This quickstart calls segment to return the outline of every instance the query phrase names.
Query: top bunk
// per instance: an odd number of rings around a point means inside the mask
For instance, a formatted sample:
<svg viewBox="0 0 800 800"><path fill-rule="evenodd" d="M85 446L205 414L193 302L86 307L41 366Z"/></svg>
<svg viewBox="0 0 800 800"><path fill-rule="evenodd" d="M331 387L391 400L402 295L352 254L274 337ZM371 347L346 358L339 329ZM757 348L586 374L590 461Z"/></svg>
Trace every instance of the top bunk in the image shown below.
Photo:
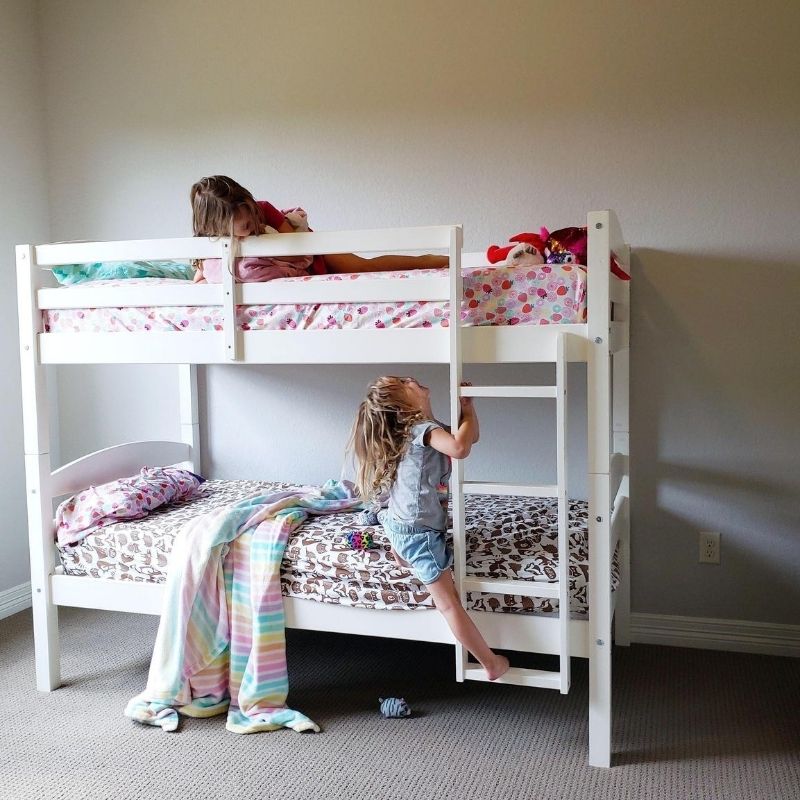
<svg viewBox="0 0 800 800"><path fill-rule="evenodd" d="M483 253L462 253L462 229L459 225L339 232L285 233L239 239L190 238L24 245L16 248L21 346L41 364L147 363L152 364L247 364L450 363L458 351L464 363L520 363L555 362L561 333L568 361L588 361L590 341L614 352L628 347L629 285L611 270L612 259L629 274L629 252L614 211L604 210L587 214L588 249L585 268L571 264L546 264L524 267L489 265ZM290 256L348 252L375 253L434 251L449 255L449 269L402 272L323 275L276 279L261 283L239 283L233 279L233 258ZM159 279L100 281L59 287L52 270L58 266L104 262L209 259L222 259L222 284L195 284L188 280ZM452 328L449 309L461 305L460 324Z"/></svg>

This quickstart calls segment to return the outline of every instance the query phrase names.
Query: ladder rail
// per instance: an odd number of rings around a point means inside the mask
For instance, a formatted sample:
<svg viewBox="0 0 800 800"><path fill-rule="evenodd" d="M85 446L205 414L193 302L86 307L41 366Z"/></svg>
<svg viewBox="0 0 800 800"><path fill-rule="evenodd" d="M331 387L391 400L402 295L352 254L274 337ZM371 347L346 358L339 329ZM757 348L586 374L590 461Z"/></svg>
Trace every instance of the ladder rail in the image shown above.
<svg viewBox="0 0 800 800"><path fill-rule="evenodd" d="M556 398L556 484L552 486L511 484L463 480L463 470L459 461L455 461L453 472L454 547L456 555L456 581L462 605L466 599L466 592L494 592L526 595L532 597L557 597L559 601L559 670L531 670L512 668L499 682L556 689L563 694L570 692L571 668L569 640L570 622L569 582L570 578L570 557L568 517L567 433L568 411L568 334L558 334L556 351L556 380L554 386L502 386L460 387L460 341L456 331L451 330L451 412L454 421L458 419L459 397L507 397ZM536 586L536 582L466 577L466 534L464 526L464 493L471 494L483 493L557 498L559 580L554 584ZM457 680L488 680L484 670L467 662L467 652L457 643L456 648ZM453 354L459 355L458 361L452 358Z"/></svg>
<svg viewBox="0 0 800 800"><path fill-rule="evenodd" d="M461 386L463 371L461 332L461 307L463 295L463 284L461 268L461 257L463 234L461 226L451 228L449 253L450 303L449 343L450 347L450 415L452 430L457 430L460 419L460 410ZM459 459L452 459L451 495L453 522L454 576L456 589L463 607L466 603L466 594L464 586L466 571L466 541L463 486L463 462ZM459 641L455 639L456 680L462 683L465 679L468 660L468 652Z"/></svg>
<svg viewBox="0 0 800 800"><path fill-rule="evenodd" d="M569 691L571 679L571 666L569 644L570 603L569 596L570 559L568 525L567 460L567 423L568 419L567 392L568 365L567 358L567 342L563 333L558 336L557 348L556 379L557 394L556 401L558 508L559 600L559 626L560 692L565 695Z"/></svg>

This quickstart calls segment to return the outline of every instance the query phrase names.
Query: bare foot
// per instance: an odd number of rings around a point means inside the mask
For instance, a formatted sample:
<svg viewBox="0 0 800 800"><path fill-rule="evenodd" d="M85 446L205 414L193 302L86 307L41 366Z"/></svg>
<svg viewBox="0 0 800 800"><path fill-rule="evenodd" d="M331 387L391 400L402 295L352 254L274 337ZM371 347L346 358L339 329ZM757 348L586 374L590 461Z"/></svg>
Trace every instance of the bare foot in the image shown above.
<svg viewBox="0 0 800 800"><path fill-rule="evenodd" d="M493 662L485 667L485 670L490 681L493 681L497 679L507 672L510 667L510 662L506 657L499 655L495 655Z"/></svg>

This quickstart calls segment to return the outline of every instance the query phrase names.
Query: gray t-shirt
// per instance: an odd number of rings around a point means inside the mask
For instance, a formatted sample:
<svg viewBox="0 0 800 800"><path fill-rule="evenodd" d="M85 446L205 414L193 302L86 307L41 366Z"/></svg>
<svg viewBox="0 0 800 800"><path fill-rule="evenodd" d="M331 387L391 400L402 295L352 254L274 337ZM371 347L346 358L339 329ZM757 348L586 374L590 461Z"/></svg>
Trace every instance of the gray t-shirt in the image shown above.
<svg viewBox="0 0 800 800"><path fill-rule="evenodd" d="M442 531L447 530L447 511L449 480L451 472L451 458L423 442L426 434L433 429L442 428L449 431L449 427L432 419L415 424L411 429L409 445L399 465L395 481L391 489L388 506L391 517L400 523L418 528L429 528Z"/></svg>

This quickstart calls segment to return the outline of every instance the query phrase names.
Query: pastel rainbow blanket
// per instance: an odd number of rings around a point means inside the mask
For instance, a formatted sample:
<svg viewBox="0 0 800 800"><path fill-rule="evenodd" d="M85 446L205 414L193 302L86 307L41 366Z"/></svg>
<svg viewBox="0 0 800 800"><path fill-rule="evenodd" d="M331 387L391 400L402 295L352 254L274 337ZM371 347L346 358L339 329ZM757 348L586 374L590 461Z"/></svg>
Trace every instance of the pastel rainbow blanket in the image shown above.
<svg viewBox="0 0 800 800"><path fill-rule="evenodd" d="M284 615L280 581L281 560L288 537L309 515L329 514L357 506L359 501L348 484L329 480L321 489L302 492L278 492L249 498L190 520L176 538L170 561L163 608L145 691L129 702L124 713L136 721L174 732L178 725L178 714L202 718L228 712L226 728L234 733L251 733L288 727L297 731L320 730L308 717L286 706L288 682L285 648Z"/></svg>

